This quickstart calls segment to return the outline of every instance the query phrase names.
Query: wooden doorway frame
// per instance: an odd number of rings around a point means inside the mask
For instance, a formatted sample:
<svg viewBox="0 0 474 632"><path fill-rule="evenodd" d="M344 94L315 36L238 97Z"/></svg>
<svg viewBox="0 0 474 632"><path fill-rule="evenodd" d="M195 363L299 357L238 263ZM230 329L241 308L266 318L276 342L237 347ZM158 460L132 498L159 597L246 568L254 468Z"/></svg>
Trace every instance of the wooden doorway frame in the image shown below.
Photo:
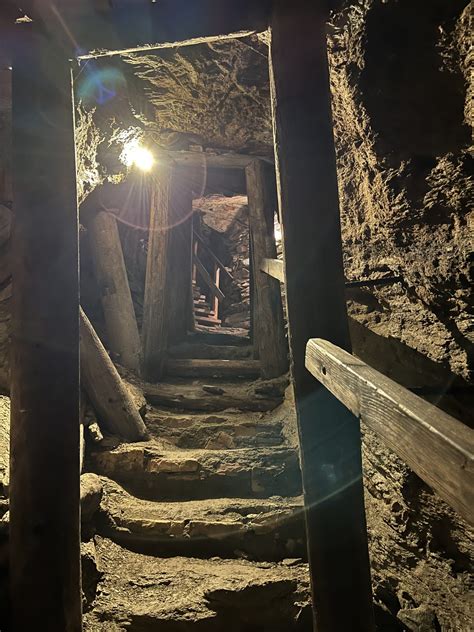
<svg viewBox="0 0 474 632"><path fill-rule="evenodd" d="M247 35L271 29L270 67L278 194L283 236L290 348L300 439L309 560L315 620L319 632L371 632L374 628L362 480L359 422L304 367L306 342L311 338L324 338L350 351L345 300L337 182L325 28L327 3L322 0L162 0L156 4L145 0L122 0L116 5L99 0L57 0L55 10L43 0L29 0L27 8L33 24L22 24L24 49L15 53L13 65L13 99L15 171L14 180L16 225L13 269L15 293L12 378L12 501L11 526L12 612L15 629L34 627L52 632L81 630L79 547L79 412L79 302L77 264L77 211L69 60L156 48L167 48ZM64 125L46 130L42 117L32 116L33 125L25 125L34 103L27 98L31 81L35 101ZM25 158L48 145L50 162L47 181L35 176L35 165ZM49 615L38 628L37 612ZM43 548L54 545L45 564ZM55 394L45 406L45 388ZM52 260L46 244L57 250Z"/></svg>

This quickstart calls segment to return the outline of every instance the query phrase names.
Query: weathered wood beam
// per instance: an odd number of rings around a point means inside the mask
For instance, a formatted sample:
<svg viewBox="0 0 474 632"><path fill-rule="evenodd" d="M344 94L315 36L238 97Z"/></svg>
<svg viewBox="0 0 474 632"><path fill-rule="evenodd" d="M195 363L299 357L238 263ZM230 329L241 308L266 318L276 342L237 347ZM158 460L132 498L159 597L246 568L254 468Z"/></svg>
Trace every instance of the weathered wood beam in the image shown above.
<svg viewBox="0 0 474 632"><path fill-rule="evenodd" d="M12 73L9 62L0 56L0 204L11 203L12 199L12 171L11 166L12 144Z"/></svg>
<svg viewBox="0 0 474 632"><path fill-rule="evenodd" d="M260 270L266 274L284 283L285 281L284 262L281 260L273 258L262 258L260 265Z"/></svg>
<svg viewBox="0 0 474 632"><path fill-rule="evenodd" d="M474 524L474 431L449 415L417 396L352 355L325 340L313 339L308 342L306 354L306 365L310 372L365 424L372 430L429 485L449 504L457 510L470 524Z"/></svg>
<svg viewBox="0 0 474 632"><path fill-rule="evenodd" d="M254 343L257 347L262 370L262 376L268 378L280 376L288 370L288 353L286 341L280 286L279 282L261 271L259 263L262 258L271 258L277 256L274 232L274 217L277 203L276 188L273 171L268 170L263 162L257 160L246 168L247 189L249 212L249 225L252 247L254 286L254 299L252 304L254 333Z"/></svg>
<svg viewBox="0 0 474 632"><path fill-rule="evenodd" d="M194 377L257 377L260 375L260 362L256 360L238 359L168 359L166 367L166 373L171 376Z"/></svg>
<svg viewBox="0 0 474 632"><path fill-rule="evenodd" d="M13 294L11 347L10 562L11 630L43 629L52 632L81 632L81 614L79 488L80 429L79 418L79 327L78 222L72 94L70 67L52 36L27 29L18 39L13 62L13 176L15 219L12 240Z"/></svg>
<svg viewBox="0 0 474 632"><path fill-rule="evenodd" d="M201 244L214 262L219 268L226 276L230 280L228 281L234 282L234 278L224 265L207 244L204 239L200 236L198 232L194 231L194 236L197 241Z"/></svg>
<svg viewBox="0 0 474 632"><path fill-rule="evenodd" d="M80 321L81 377L84 388L101 422L108 431L130 441L138 441L147 436L146 428L132 397L87 317L81 308Z"/></svg>
<svg viewBox="0 0 474 632"><path fill-rule="evenodd" d="M173 183L171 195L169 257L167 269L169 336L169 342L175 342L184 338L192 323L193 313L192 274L192 227L193 209L192 205L193 197L191 189L188 183L180 172L175 172L173 176Z"/></svg>
<svg viewBox="0 0 474 632"><path fill-rule="evenodd" d="M214 297L221 301L224 300L225 296L222 292L217 286L211 277L209 273L202 263L197 255L193 254L193 262L202 278L205 283Z"/></svg>
<svg viewBox="0 0 474 632"><path fill-rule="evenodd" d="M321 632L372 632L374 628L366 527L363 497L360 430L358 421L331 393L315 380L305 367L305 351L307 340L316 337L324 338L349 351L350 347L345 300L338 197L325 26L327 17L325 1L275 0L271 27L270 64L272 103L274 119L276 166L283 236L287 307L292 365L300 443L311 582L316 625Z"/></svg>
<svg viewBox="0 0 474 632"><path fill-rule="evenodd" d="M150 381L160 380L163 371L169 336L168 299L168 289L167 285L168 273L168 260L169 256L172 194L172 169L170 164L160 166L155 174L151 198L150 223L145 286L142 333L142 371L145 378Z"/></svg>
<svg viewBox="0 0 474 632"><path fill-rule="evenodd" d="M116 219L113 214L105 211L99 211L93 215L88 224L89 233L96 276L104 314L110 349L117 357L118 362L127 368L138 372L140 365L140 338L123 255L121 242Z"/></svg>
<svg viewBox="0 0 474 632"><path fill-rule="evenodd" d="M269 159L264 157L240 154L213 154L205 152L175 151L160 151L157 156L158 161L161 155L169 160L173 160L175 164L181 168L187 168L218 169L244 169L256 159L262 160L271 165L274 163Z"/></svg>

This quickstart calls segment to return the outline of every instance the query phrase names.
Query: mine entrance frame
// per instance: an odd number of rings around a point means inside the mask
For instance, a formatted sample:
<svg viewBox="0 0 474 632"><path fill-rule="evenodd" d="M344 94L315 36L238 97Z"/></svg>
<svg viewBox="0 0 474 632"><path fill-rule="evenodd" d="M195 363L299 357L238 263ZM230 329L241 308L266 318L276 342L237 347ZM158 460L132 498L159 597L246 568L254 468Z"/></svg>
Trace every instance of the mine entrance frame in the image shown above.
<svg viewBox="0 0 474 632"><path fill-rule="evenodd" d="M21 46L15 46L13 67L14 179L16 224L13 238L16 252L12 266L15 282L12 382L12 443L11 532L12 618L14 629L46 629L50 632L78 632L81 628L79 548L79 315L76 175L69 60L150 49L174 47L253 34L271 29L270 68L277 182L283 236L290 347L300 441L310 573L316 625L319 632L371 632L374 628L362 480L359 420L305 369L305 347L309 338L322 338L350 351L345 301L337 183L325 29L327 8L325 1L287 0L163 0L157 4L144 0L58 0L55 6L42 0L23 2L34 21L15 26ZM39 168L32 157L47 150L48 165ZM58 125L45 126L45 113ZM42 613L44 628L39 627L38 612ZM88 52L78 54L77 42Z"/></svg>

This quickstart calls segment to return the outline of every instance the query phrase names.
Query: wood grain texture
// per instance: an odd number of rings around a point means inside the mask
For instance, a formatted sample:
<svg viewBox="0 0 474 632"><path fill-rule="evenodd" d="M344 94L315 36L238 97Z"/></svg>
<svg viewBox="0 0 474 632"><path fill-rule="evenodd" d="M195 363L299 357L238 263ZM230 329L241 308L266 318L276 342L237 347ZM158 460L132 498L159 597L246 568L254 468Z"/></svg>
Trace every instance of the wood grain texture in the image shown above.
<svg viewBox="0 0 474 632"><path fill-rule="evenodd" d="M260 373L260 362L255 360L205 359L171 359L167 361L166 369L166 373L171 376L194 377L202 377L206 376L215 377L228 377L232 378L245 377L259 377Z"/></svg>
<svg viewBox="0 0 474 632"><path fill-rule="evenodd" d="M9 567L11 630L41 629L53 632L81 632L80 540L79 527L79 465L80 453L79 410L79 326L78 227L72 94L69 64L51 36L30 30L17 32L14 63L13 89L14 179L15 219L12 238L13 295L11 349L11 415Z"/></svg>
<svg viewBox="0 0 474 632"><path fill-rule="evenodd" d="M270 77L274 123L276 166L285 266L287 312L301 456L311 582L316 628L325 632L372 632L374 627L362 478L361 441L359 422L330 392L317 382L305 368L305 350L308 339L320 336L350 350L344 287L337 178L333 132L326 35L326 2L299 0L274 0L271 26Z"/></svg>
<svg viewBox="0 0 474 632"><path fill-rule="evenodd" d="M273 258L262 258L260 266L260 270L266 274L284 283L285 279L284 262L281 260Z"/></svg>
<svg viewBox="0 0 474 632"><path fill-rule="evenodd" d="M172 170L170 165L160 165L159 172L153 175L155 179L151 199L150 222L144 299L142 334L142 371L145 378L150 381L159 380L162 375L168 343L169 329L167 283L171 217L172 189Z"/></svg>
<svg viewBox="0 0 474 632"><path fill-rule="evenodd" d="M88 225L94 262L95 272L105 319L110 349L117 357L119 363L132 370L138 371L140 366L140 341L137 323L128 280L116 218L111 213L104 211L99 211L92 218Z"/></svg>
<svg viewBox="0 0 474 632"><path fill-rule="evenodd" d="M169 333L169 341L174 343L185 338L188 329L193 329L192 263L192 192L189 184L181 174L174 172L171 196L169 250L169 258L167 268L167 273Z"/></svg>
<svg viewBox="0 0 474 632"><path fill-rule="evenodd" d="M306 364L311 373L372 430L429 485L469 523L474 525L474 431L444 412L409 391L345 351L325 340L313 339L308 342L306 354Z"/></svg>
<svg viewBox="0 0 474 632"><path fill-rule="evenodd" d="M252 248L254 291L253 311L254 345L258 347L258 356L261 363L262 375L269 378L281 375L288 370L288 353L285 332L280 284L277 280L270 277L260 270L260 262L262 258L276 258L276 244L274 234L274 216L277 204L276 187L273 171L268 170L262 161L254 161L246 170L247 189L249 212L249 229Z"/></svg>
<svg viewBox="0 0 474 632"><path fill-rule="evenodd" d="M200 260L198 256L194 254L193 257L193 262L199 274L214 297L221 301L224 300L225 296L221 290L217 286L211 277L209 273Z"/></svg>
<svg viewBox="0 0 474 632"><path fill-rule="evenodd" d="M87 317L81 308L80 321L81 377L83 386L99 418L101 425L111 433L116 434L130 441L137 441L147 436L146 428L132 397Z"/></svg>

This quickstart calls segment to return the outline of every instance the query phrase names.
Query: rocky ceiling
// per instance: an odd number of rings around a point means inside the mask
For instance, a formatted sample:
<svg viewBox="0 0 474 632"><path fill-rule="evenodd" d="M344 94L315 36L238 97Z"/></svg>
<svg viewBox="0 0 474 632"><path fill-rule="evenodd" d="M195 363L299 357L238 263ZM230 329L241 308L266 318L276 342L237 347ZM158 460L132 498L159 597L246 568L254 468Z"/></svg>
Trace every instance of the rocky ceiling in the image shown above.
<svg viewBox="0 0 474 632"><path fill-rule="evenodd" d="M77 136L81 201L99 183L116 176L124 167L117 161L124 141L134 135L145 137L148 143L170 150L194 148L200 150L227 150L249 154L270 155L272 151L272 136L268 66L268 44L264 35L243 38L92 60L82 65L76 75L75 88L78 106L77 119Z"/></svg>

